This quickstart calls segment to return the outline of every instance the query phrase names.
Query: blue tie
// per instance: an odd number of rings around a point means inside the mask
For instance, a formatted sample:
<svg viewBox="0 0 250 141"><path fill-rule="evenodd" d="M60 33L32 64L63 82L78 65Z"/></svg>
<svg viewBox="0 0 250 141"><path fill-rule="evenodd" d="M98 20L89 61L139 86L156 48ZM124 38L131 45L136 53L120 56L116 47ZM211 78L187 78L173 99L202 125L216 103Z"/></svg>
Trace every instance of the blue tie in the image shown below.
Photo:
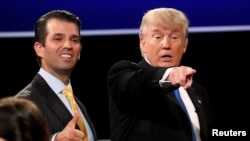
<svg viewBox="0 0 250 141"><path fill-rule="evenodd" d="M196 141L196 139L192 124L191 120L188 113L186 108L184 102L183 102L178 89L176 89L175 91L174 89L174 94L177 99L178 102L185 113L188 117L190 124L192 132L192 141Z"/></svg>

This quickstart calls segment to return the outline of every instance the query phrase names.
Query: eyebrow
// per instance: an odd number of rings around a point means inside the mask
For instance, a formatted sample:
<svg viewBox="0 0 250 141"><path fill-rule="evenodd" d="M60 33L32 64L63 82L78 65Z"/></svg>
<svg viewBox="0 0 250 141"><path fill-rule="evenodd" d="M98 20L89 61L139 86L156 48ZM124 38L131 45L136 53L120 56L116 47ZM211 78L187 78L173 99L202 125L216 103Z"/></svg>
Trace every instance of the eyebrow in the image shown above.
<svg viewBox="0 0 250 141"><path fill-rule="evenodd" d="M151 32L161 32L161 30L157 29L155 29Z"/></svg>
<svg viewBox="0 0 250 141"><path fill-rule="evenodd" d="M75 34L73 34L69 36L71 37L69 38L80 38L80 36ZM59 37L66 35L62 33L56 33L51 36L61 36Z"/></svg>

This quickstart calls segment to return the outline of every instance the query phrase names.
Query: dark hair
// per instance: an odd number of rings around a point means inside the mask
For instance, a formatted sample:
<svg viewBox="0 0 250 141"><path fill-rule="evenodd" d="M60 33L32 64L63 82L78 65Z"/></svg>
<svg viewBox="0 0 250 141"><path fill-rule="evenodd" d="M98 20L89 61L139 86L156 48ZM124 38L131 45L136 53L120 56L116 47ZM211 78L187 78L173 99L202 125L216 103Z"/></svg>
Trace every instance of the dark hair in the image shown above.
<svg viewBox="0 0 250 141"><path fill-rule="evenodd" d="M80 34L81 24L80 20L77 16L70 12L65 10L54 10L45 14L38 19L35 25L34 30L35 34L35 38L34 41L42 43L43 46L45 46L45 41L48 33L46 27L48 20L53 19L58 19L67 21L76 24L79 30L79 36Z"/></svg>
<svg viewBox="0 0 250 141"><path fill-rule="evenodd" d="M42 114L36 105L31 101L27 99L22 98L10 97L7 97L0 99L0 138L3 138L9 141L49 141L50 136L49 133L49 129L47 124Z"/></svg>

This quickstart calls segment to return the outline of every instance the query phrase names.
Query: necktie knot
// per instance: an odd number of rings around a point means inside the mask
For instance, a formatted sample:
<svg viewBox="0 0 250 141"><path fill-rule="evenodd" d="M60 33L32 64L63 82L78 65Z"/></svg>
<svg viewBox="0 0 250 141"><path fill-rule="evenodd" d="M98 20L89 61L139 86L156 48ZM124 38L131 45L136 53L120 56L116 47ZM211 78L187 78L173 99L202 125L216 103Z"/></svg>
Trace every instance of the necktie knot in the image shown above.
<svg viewBox="0 0 250 141"><path fill-rule="evenodd" d="M67 87L65 87L62 91L63 94L67 97L73 97L73 93L71 88Z"/></svg>

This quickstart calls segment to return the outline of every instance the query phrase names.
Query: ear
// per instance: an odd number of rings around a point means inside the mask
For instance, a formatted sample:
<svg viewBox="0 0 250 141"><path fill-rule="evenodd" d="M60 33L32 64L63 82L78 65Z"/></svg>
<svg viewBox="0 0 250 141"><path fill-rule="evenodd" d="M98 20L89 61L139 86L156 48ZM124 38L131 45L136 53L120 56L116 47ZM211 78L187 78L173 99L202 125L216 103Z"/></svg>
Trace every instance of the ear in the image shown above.
<svg viewBox="0 0 250 141"><path fill-rule="evenodd" d="M78 60L80 60L81 56L82 48L82 44L80 47L80 52L78 56Z"/></svg>
<svg viewBox="0 0 250 141"><path fill-rule="evenodd" d="M142 54L145 54L147 51L145 45L145 40L142 36L140 39L140 49Z"/></svg>
<svg viewBox="0 0 250 141"><path fill-rule="evenodd" d="M183 54L186 52L188 44L188 38L185 38L187 39L183 42L185 42L184 45Z"/></svg>
<svg viewBox="0 0 250 141"><path fill-rule="evenodd" d="M35 42L34 45L34 49L36 53L37 56L42 57L43 57L44 52L43 54L44 50L44 48L40 42Z"/></svg>
<svg viewBox="0 0 250 141"><path fill-rule="evenodd" d="M79 59L80 61L81 53L79 53L78 57L78 61Z"/></svg>

